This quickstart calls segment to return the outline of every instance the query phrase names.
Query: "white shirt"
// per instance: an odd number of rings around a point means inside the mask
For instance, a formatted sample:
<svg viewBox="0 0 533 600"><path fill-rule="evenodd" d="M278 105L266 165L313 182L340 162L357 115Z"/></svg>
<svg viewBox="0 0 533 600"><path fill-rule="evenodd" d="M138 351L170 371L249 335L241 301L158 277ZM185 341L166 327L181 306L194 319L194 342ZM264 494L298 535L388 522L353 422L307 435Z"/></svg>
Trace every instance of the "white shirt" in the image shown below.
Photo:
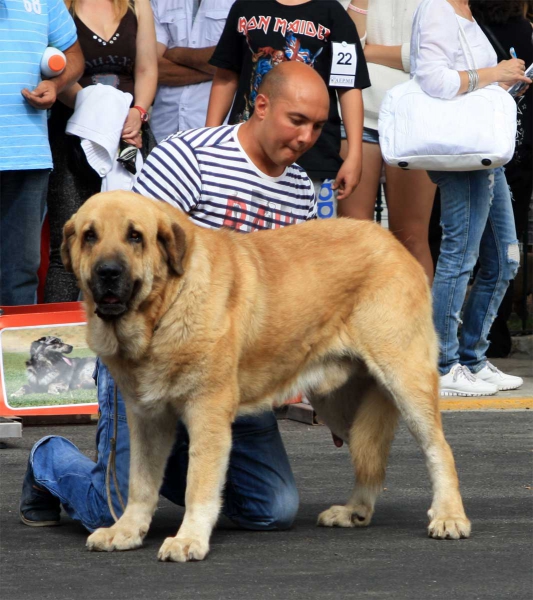
<svg viewBox="0 0 533 600"><path fill-rule="evenodd" d="M157 41L169 48L178 47L201 48L216 46L223 30L229 9L235 0L202 0L196 13L197 0L150 0L154 14ZM152 111L151 126L157 142L178 131L204 127L211 87L211 81L183 86L159 86Z"/></svg>
<svg viewBox="0 0 533 600"><path fill-rule="evenodd" d="M445 0L423 0L414 19L411 46L411 69L415 74L422 89L431 96L447 99L452 99L457 95L460 87L459 71L465 71L472 68L463 51L460 39L460 25L462 26L472 53L476 69L491 67L497 65L497 55L489 41L477 23L457 15L452 6Z"/></svg>

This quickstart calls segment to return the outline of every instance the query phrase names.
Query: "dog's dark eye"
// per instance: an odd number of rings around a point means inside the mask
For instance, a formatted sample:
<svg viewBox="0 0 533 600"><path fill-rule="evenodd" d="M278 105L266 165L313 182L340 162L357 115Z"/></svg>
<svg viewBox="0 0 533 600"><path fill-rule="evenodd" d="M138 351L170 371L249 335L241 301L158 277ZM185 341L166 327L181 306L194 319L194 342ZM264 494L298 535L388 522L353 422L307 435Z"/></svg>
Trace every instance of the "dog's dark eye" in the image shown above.
<svg viewBox="0 0 533 600"><path fill-rule="evenodd" d="M84 233L83 238L85 242L91 243L96 241L96 233L91 228Z"/></svg>
<svg viewBox="0 0 533 600"><path fill-rule="evenodd" d="M137 243L141 243L143 238L141 233L135 230L133 230L129 232L129 241Z"/></svg>

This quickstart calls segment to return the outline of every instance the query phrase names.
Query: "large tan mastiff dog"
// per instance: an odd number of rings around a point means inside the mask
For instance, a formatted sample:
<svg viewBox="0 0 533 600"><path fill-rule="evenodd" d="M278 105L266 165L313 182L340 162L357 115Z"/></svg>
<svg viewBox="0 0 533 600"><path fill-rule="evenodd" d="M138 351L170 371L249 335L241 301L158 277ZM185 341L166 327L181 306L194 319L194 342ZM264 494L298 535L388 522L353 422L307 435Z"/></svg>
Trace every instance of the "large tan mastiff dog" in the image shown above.
<svg viewBox="0 0 533 600"><path fill-rule="evenodd" d="M132 549L141 546L155 510L166 461L175 436L177 418L182 418L190 435L190 462L187 477L186 512L177 536L166 539L158 554L160 560L183 561L204 559L209 550L209 539L219 513L231 442L231 423L238 414L257 412L304 390L316 410L335 433L349 443L357 483L346 506L333 506L318 517L320 526L368 526L384 479L387 458L399 412L424 452L433 488L428 531L431 538L468 538L471 526L464 512L452 453L444 437L438 405L437 343L432 321L430 292L422 268L392 235L373 223L343 219L311 222L287 228L244 235L228 230L209 230L196 226L180 210L132 193L110 192L90 198L65 226L62 252L65 265L75 272L86 301L89 346L104 360L124 396L131 438L129 500L124 514L113 527L97 529L88 539L88 549L106 551Z"/></svg>

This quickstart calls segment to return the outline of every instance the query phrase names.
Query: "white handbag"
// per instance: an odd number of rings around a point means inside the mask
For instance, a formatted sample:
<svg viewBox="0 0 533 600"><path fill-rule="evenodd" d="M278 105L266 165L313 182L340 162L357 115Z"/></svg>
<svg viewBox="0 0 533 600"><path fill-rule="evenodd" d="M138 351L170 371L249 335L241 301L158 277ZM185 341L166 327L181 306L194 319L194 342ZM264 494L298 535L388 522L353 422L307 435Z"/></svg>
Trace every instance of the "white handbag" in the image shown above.
<svg viewBox="0 0 533 600"><path fill-rule="evenodd" d="M415 77L409 81L394 87L387 92L381 105L379 117L379 140L383 158L387 164L406 169L419 169L441 171L469 171L499 167L509 162L514 155L516 132L516 103L508 93L496 84L468 93L462 94L451 100L442 99L430 96L422 90ZM461 44L470 69L475 69L475 61L462 26L458 20Z"/></svg>

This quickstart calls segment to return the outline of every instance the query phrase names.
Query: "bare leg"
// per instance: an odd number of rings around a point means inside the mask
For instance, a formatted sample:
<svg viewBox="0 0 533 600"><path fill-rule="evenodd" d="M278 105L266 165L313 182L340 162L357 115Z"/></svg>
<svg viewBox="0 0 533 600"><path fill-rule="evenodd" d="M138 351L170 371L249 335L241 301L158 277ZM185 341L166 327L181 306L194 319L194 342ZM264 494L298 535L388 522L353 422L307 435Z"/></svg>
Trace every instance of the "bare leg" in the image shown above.
<svg viewBox="0 0 533 600"><path fill-rule="evenodd" d="M216 523L221 506L222 491L226 476L231 447L231 424L233 417L228 410L224 410L224 400L218 396L207 402L196 401L184 416L190 440L186 495L185 499L186 511L182 524L176 536L167 538L161 547L158 556L159 560L182 562L204 559L209 551L209 541L212 530ZM232 393L230 398L237 397Z"/></svg>
<svg viewBox="0 0 533 600"><path fill-rule="evenodd" d="M341 216L374 221L374 211L382 165L382 157L379 145L363 142L363 156L361 181L353 193L347 198L338 203L338 215ZM344 139L341 146L341 156L345 156L347 152L347 143Z"/></svg>
<svg viewBox="0 0 533 600"><path fill-rule="evenodd" d="M431 285L433 278L433 263L429 246L428 236L429 224L436 189L436 185L432 183L426 171L406 171L386 165L386 196L389 219L389 228L411 253L422 264Z"/></svg>
<svg viewBox="0 0 533 600"><path fill-rule="evenodd" d="M177 416L169 410L156 414L134 412L126 401L128 423L130 434L130 470L128 502L125 512L116 524L108 528L100 528L90 535L87 541L87 546L90 550L101 551L128 550L140 547L147 532L157 503L164 472L165 465L173 443L176 429Z"/></svg>
<svg viewBox="0 0 533 600"><path fill-rule="evenodd" d="M397 424L398 412L391 400L374 383L368 390L357 412L350 430L350 450L355 471L356 483L349 501L345 506L335 505L320 514L318 520L318 525L344 527L365 526L369 524L374 511L375 502L382 489L389 451Z"/></svg>

